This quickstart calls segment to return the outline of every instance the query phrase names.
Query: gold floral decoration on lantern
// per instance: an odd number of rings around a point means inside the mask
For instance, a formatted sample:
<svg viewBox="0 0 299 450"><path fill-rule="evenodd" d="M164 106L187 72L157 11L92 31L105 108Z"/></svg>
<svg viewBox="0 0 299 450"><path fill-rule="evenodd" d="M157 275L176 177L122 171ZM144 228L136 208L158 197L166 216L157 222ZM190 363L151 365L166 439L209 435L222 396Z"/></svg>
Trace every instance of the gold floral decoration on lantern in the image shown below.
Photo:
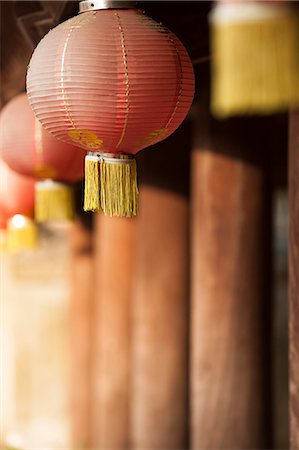
<svg viewBox="0 0 299 450"><path fill-rule="evenodd" d="M100 139L96 134L86 130L73 129L68 132L68 134L71 138L72 140L75 144L79 144L86 147L88 149L95 150L99 150L103 145L103 140Z"/></svg>
<svg viewBox="0 0 299 450"><path fill-rule="evenodd" d="M57 175L57 171L55 168L48 166L39 165L34 168L34 174L37 178L42 179L55 178Z"/></svg>
<svg viewBox="0 0 299 450"><path fill-rule="evenodd" d="M142 144L150 145L153 144L158 141L162 140L167 133L168 131L168 129L164 127L164 128L157 129L151 132L142 140Z"/></svg>

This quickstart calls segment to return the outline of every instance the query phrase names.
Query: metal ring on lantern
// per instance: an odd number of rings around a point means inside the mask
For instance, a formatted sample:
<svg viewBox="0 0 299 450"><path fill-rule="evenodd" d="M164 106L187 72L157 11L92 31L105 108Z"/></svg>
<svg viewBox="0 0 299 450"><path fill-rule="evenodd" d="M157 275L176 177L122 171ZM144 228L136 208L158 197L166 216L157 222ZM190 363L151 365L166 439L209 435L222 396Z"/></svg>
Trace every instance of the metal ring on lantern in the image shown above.
<svg viewBox="0 0 299 450"><path fill-rule="evenodd" d="M138 3L140 6L140 2L136 1L116 0L82 0L79 4L79 13L83 13L83 12L100 10L107 9L134 9L138 8Z"/></svg>

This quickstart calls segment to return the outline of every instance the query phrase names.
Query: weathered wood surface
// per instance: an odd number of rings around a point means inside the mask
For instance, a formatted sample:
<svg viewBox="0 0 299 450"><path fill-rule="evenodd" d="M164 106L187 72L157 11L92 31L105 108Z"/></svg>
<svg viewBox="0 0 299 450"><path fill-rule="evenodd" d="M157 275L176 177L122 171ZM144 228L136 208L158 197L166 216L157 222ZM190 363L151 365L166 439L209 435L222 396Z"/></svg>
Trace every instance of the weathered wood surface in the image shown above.
<svg viewBox="0 0 299 450"><path fill-rule="evenodd" d="M131 410L132 448L136 450L147 449L188 449L188 395L189 269L189 208L188 193L189 143L190 137L189 128L185 126L174 136L154 149L149 148L140 160L140 209L137 230L137 244L133 317L132 402Z"/></svg>
<svg viewBox="0 0 299 450"><path fill-rule="evenodd" d="M289 157L289 342L290 372L290 426L291 450L299 450L299 109L290 113Z"/></svg>
<svg viewBox="0 0 299 450"><path fill-rule="evenodd" d="M114 449L120 450L129 448L130 436L130 386L131 364L131 333L132 329L131 314L132 283L134 278L135 270L134 262L135 258L135 219L113 218L106 217L102 214L96 214L96 276L94 281L95 297L95 311L93 337L93 365L92 448L101 450Z"/></svg>
<svg viewBox="0 0 299 450"><path fill-rule="evenodd" d="M72 442L75 447L86 449L90 447L91 398L92 394L91 387L91 351L93 320L94 268L93 248L92 235L91 231L83 227L78 218L72 226L71 233L71 256L70 260L71 288L70 302L71 320L70 324L71 328L71 428Z"/></svg>
<svg viewBox="0 0 299 450"><path fill-rule="evenodd" d="M134 349L132 369L134 374L132 398L132 440L134 449L186 449L188 412L187 405L188 374L187 369L188 359L188 226L188 201L181 196L148 187L141 188L140 203L141 207L138 230L138 245L136 275L136 286L134 306Z"/></svg>
<svg viewBox="0 0 299 450"><path fill-rule="evenodd" d="M269 245L270 231L267 201L263 168L259 161L259 155L263 152L262 144L255 140L256 132L253 123L240 120L217 122L208 117L207 110L198 114L198 136L192 160L192 270L191 347L192 351L191 372L191 430L192 450L206 449L261 449L270 448L270 426L269 331L269 313L266 287L269 262Z"/></svg>

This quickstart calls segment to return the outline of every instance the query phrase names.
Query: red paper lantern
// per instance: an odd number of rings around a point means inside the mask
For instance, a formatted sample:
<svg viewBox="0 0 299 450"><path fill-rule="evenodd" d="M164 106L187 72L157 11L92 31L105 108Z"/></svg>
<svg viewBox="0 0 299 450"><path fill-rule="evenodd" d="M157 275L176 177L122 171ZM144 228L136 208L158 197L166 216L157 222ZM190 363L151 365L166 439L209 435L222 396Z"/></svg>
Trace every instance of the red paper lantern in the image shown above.
<svg viewBox="0 0 299 450"><path fill-rule="evenodd" d="M30 63L27 79L27 91L32 108L44 127L56 137L66 142L75 144L92 153L87 157L85 209L99 209L98 192L98 182L101 190L101 205L106 213L113 215L135 215L137 190L135 162L131 155L148 146L166 138L179 126L189 111L194 92L194 76L192 64L186 51L179 39L165 27L145 15L141 11L132 9L103 9L85 12L59 25L48 33L37 46ZM87 3L91 9L101 9L96 2L81 2L83 12ZM101 163L101 178L97 178L98 162Z"/></svg>
<svg viewBox="0 0 299 450"><path fill-rule="evenodd" d="M24 177L10 169L7 164L0 160L0 204L1 210L5 212L8 216L12 216L15 214L19 214L32 215L34 207L34 181L32 178Z"/></svg>
<svg viewBox="0 0 299 450"><path fill-rule="evenodd" d="M0 208L0 252L1 252L7 249L7 234L6 236L7 219L8 219L4 212Z"/></svg>
<svg viewBox="0 0 299 450"><path fill-rule="evenodd" d="M35 247L37 242L37 232L35 224L31 219L34 207L34 180L23 176L13 171L0 159L0 214L2 226L6 218L7 232L8 232L7 245L10 250L20 250Z"/></svg>
<svg viewBox="0 0 299 450"><path fill-rule="evenodd" d="M7 221L8 218L3 210L0 209L0 230L4 230L6 229Z"/></svg>
<svg viewBox="0 0 299 450"><path fill-rule="evenodd" d="M36 118L24 93L17 96L6 105L1 113L0 120L0 154L2 159L15 171L23 175L34 177L39 180L47 180L46 182L39 182L36 187L38 200L37 205L37 218L41 220L51 218L63 218L72 214L72 199L70 188L59 182L72 182L82 178L84 169L84 152L73 146L58 140L47 132ZM49 201L54 207L49 209ZM60 183L56 183L48 180L55 180ZM48 212L44 210L48 208Z"/></svg>
<svg viewBox="0 0 299 450"><path fill-rule="evenodd" d="M68 145L56 139L43 129L42 125L36 120L25 93L17 96L8 103L3 109L0 116L0 126L1 130L0 139L0 154L2 159L14 170L23 175L40 179L50 178L60 181L72 182L83 178L83 167L84 153L79 151L74 146Z"/></svg>

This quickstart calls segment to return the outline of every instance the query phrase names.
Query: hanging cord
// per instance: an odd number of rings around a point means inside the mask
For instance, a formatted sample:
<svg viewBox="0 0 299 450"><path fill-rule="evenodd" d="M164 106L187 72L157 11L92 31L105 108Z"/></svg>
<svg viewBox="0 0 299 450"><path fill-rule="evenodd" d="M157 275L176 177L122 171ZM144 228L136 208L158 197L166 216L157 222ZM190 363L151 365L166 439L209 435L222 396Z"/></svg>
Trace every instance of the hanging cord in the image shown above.
<svg viewBox="0 0 299 450"><path fill-rule="evenodd" d="M194 66L206 63L212 60L212 55L208 55L198 58L196 58L192 60L192 63Z"/></svg>

